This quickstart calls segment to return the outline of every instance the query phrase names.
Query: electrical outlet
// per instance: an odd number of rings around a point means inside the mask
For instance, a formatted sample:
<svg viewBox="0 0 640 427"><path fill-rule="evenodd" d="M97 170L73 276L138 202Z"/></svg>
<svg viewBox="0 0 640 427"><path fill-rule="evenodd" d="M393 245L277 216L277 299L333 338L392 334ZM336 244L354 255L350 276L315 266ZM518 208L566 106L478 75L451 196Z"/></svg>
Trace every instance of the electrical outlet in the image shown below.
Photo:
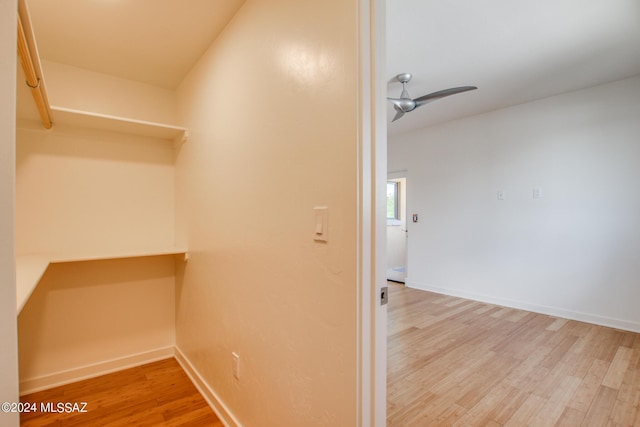
<svg viewBox="0 0 640 427"><path fill-rule="evenodd" d="M542 198L542 190L540 187L537 187L533 188L533 197L534 199L538 199Z"/></svg>
<svg viewBox="0 0 640 427"><path fill-rule="evenodd" d="M232 372L234 377L238 379L239 379L239 371L240 367L239 365L240 361L240 357L237 353L233 352L232 353Z"/></svg>

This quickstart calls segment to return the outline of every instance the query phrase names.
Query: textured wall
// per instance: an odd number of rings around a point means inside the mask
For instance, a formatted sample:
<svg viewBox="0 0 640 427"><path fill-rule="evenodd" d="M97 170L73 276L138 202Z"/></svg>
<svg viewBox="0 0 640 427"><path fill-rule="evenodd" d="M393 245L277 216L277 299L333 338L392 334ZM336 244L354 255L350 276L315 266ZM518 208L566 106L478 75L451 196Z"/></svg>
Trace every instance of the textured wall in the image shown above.
<svg viewBox="0 0 640 427"><path fill-rule="evenodd" d="M59 124L47 132L38 124L21 121L17 132L16 173L16 243L18 255L53 254L68 258L165 250L174 245L174 169L175 151L171 141ZM158 352L169 356L174 342L175 274L173 257L153 257L51 265L19 316L20 379L22 390L51 386L57 382L66 381L158 357ZM48 62L47 82L52 104L73 108L86 108L93 112L157 121L173 119L173 95L162 89Z"/></svg>
<svg viewBox="0 0 640 427"><path fill-rule="evenodd" d="M180 121L192 132L192 139L182 147L177 162L177 239L187 243L193 256L177 279L177 345L241 424L249 426L293 425L316 426L356 425L356 330L357 104L356 3L336 0L305 2L292 0L248 1L178 89ZM314 242L313 206L329 206L329 240L326 244ZM240 355L240 379L232 376L232 351Z"/></svg>
<svg viewBox="0 0 640 427"><path fill-rule="evenodd" d="M637 282L640 272L640 197L637 186L640 180L638 136L640 132L640 76L431 127L421 131L394 137L389 147L389 166L391 170L408 169L408 213L420 213L419 224L409 224L409 282L411 286L476 298L640 331L640 315L636 303L640 298ZM541 198L534 198L533 188L541 188ZM497 200L497 190L504 190L504 200Z"/></svg>

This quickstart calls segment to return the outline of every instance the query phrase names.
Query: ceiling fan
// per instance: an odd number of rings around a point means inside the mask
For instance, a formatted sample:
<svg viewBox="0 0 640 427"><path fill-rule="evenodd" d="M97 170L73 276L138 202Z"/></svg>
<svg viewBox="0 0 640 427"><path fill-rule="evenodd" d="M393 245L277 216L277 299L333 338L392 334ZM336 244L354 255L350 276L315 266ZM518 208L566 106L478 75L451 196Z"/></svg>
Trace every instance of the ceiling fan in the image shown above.
<svg viewBox="0 0 640 427"><path fill-rule="evenodd" d="M452 95L468 91L478 89L474 86L465 86L446 89L435 92L413 99L409 95L406 89L406 85L412 78L412 74L408 73L397 74L396 79L403 85L403 89L400 98L386 98L393 102L396 114L392 121L396 121L406 113L410 112L419 107L430 102Z"/></svg>

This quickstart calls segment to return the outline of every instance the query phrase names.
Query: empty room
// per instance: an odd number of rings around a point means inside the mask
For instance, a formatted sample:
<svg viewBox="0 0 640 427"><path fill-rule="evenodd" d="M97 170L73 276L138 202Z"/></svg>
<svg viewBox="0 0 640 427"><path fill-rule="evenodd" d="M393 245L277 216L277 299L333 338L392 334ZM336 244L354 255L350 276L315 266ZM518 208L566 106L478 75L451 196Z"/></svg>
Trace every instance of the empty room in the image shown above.
<svg viewBox="0 0 640 427"><path fill-rule="evenodd" d="M388 425L491 425L640 426L640 166L640 3L636 1L582 2L565 0L556 2L407 2L387 6L387 77L389 104L388 172L390 184L388 210L389 283L388 400ZM439 91L469 86L474 88L438 97ZM395 192L401 176L404 189ZM418 105L402 104L403 97Z"/></svg>
<svg viewBox="0 0 640 427"><path fill-rule="evenodd" d="M636 0L588 1L560 0L548 5L529 1L241 0L2 0L0 4L0 376L0 425L297 426L367 427L398 426L640 425L640 193L637 186L640 176L640 3Z"/></svg>
<svg viewBox="0 0 640 427"><path fill-rule="evenodd" d="M372 1L222 0L60 0L3 0L0 4L0 106L0 215L0 384L0 425L90 425L361 426L384 425L384 401L373 409L371 314L377 304L372 291L383 278L361 273L372 271L371 209L375 185L384 185L386 172L374 183L371 127L373 106L386 107L382 89L371 97Z"/></svg>

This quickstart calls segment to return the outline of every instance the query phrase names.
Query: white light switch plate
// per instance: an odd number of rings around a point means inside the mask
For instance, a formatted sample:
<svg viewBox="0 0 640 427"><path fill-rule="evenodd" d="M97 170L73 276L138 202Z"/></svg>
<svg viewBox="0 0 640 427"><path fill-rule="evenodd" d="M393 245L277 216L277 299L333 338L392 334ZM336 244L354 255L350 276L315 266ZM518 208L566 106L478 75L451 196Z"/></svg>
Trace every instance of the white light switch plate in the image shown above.
<svg viewBox="0 0 640 427"><path fill-rule="evenodd" d="M314 207L314 241L328 242L328 207L324 206L320 206L318 207Z"/></svg>
<svg viewBox="0 0 640 427"><path fill-rule="evenodd" d="M540 187L537 187L533 188L533 197L534 199L538 199L542 198L542 190Z"/></svg>

